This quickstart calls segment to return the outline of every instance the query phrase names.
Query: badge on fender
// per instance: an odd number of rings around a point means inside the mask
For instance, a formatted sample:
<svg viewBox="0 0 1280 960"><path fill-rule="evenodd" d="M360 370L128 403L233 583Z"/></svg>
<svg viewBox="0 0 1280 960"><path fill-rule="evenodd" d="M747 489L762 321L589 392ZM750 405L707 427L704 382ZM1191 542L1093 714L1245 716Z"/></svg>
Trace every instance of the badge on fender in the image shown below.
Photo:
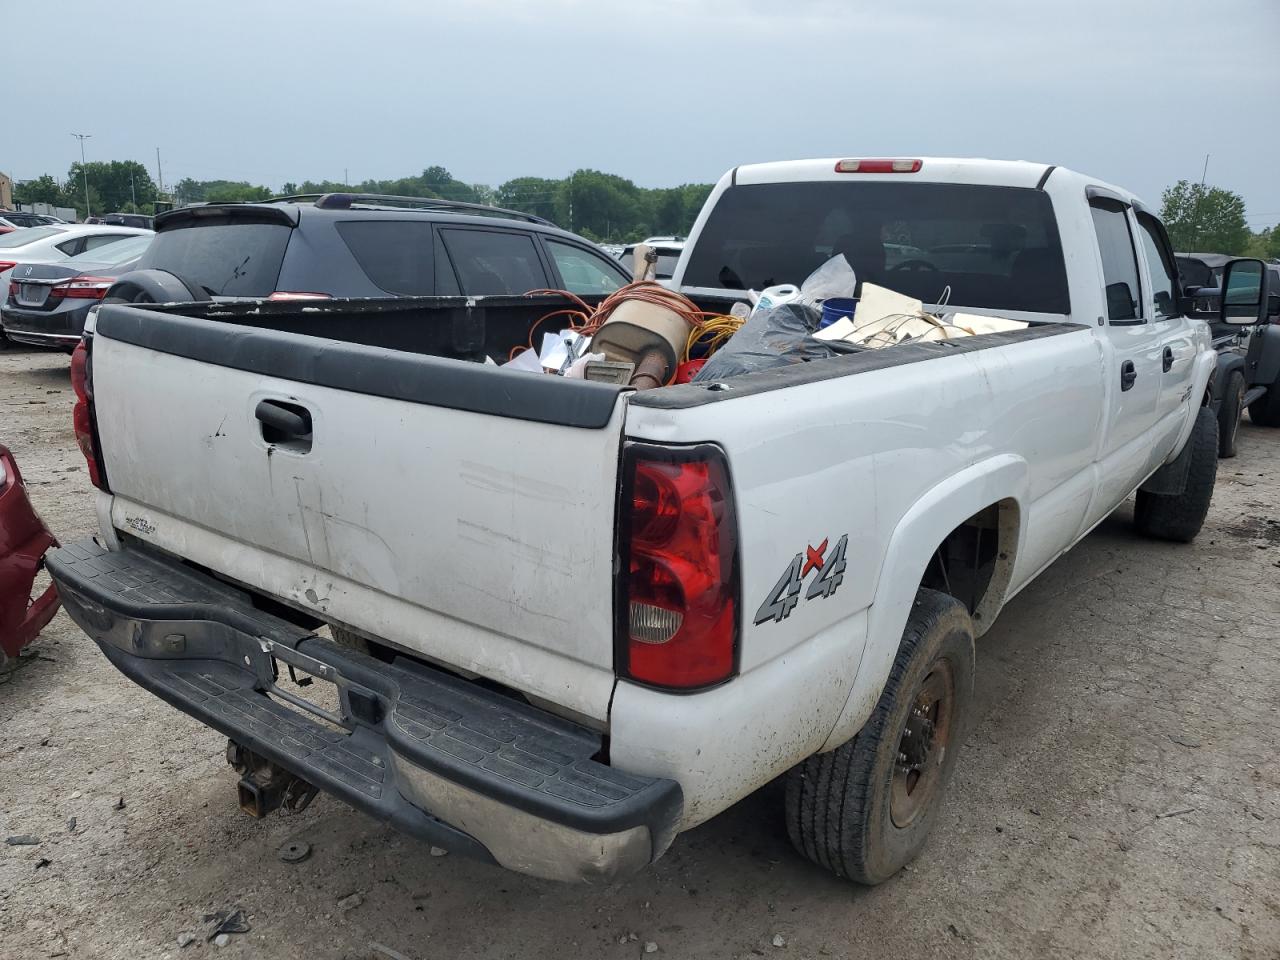
<svg viewBox="0 0 1280 960"><path fill-rule="evenodd" d="M789 616L799 601L806 577L813 572L817 574L804 593L805 601L833 596L842 582L846 564L845 554L848 538L847 534L840 537L831 553L827 554L829 539L824 539L817 548L807 544L805 552L796 554L755 615L754 623L758 625L767 621L781 622Z"/></svg>

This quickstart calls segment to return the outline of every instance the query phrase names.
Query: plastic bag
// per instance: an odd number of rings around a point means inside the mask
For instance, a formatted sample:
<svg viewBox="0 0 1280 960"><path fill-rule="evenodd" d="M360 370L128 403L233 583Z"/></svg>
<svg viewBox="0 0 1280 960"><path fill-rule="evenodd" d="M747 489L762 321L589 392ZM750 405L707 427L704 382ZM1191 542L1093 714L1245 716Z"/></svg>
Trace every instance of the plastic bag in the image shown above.
<svg viewBox="0 0 1280 960"><path fill-rule="evenodd" d="M834 356L837 351L811 336L818 328L822 312L814 306L798 302L790 302L770 309L756 310L743 325L705 364L693 379L693 383L724 379L765 369Z"/></svg>
<svg viewBox="0 0 1280 960"><path fill-rule="evenodd" d="M800 288L800 300L812 304L831 298L853 298L856 285L856 274L842 253L831 258L807 277Z"/></svg>

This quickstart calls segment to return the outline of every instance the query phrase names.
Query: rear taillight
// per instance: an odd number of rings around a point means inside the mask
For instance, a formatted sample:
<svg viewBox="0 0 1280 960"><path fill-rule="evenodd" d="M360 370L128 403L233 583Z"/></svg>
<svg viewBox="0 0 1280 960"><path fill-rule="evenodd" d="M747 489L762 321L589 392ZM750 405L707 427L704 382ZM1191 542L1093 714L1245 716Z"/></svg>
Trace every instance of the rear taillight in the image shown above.
<svg viewBox="0 0 1280 960"><path fill-rule="evenodd" d="M837 162L834 169L838 173L912 173L919 172L922 167L922 161L918 159L885 159L845 159Z"/></svg>
<svg viewBox="0 0 1280 960"><path fill-rule="evenodd" d="M102 490L107 490L105 471L98 448L95 417L93 407L91 364L88 340L82 340L74 349L71 360L70 374L75 400L73 411L73 427L78 444L86 460L91 484Z"/></svg>
<svg viewBox="0 0 1280 960"><path fill-rule="evenodd" d="M737 669L739 586L737 563L737 524L724 454L717 447L667 448L630 444L625 449L619 540L616 646L618 676L657 687L688 690L714 685L731 677Z"/></svg>
<svg viewBox="0 0 1280 960"><path fill-rule="evenodd" d="M18 295L18 285L16 281L10 281L8 288L8 293L10 298L16 298Z"/></svg>
<svg viewBox="0 0 1280 960"><path fill-rule="evenodd" d="M48 295L50 299L102 299L113 283L115 279L92 276L79 276L51 287Z"/></svg>
<svg viewBox="0 0 1280 960"><path fill-rule="evenodd" d="M14 268L17 264L13 261L8 261L0 260L0 273Z"/></svg>

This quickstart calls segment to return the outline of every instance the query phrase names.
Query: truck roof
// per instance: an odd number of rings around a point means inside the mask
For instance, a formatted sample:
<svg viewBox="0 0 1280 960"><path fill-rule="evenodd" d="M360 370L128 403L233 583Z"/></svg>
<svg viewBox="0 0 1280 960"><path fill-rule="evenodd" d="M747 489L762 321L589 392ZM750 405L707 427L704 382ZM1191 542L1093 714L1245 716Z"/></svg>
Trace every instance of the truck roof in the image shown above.
<svg viewBox="0 0 1280 960"><path fill-rule="evenodd" d="M1130 202L1141 204L1139 198L1122 188L1059 166L1033 161L974 158L912 157L921 161L920 169L912 173L854 173L836 172L838 162L856 159L870 159L847 156L770 162L742 165L725 174L733 184L755 184L806 181L832 181L848 178L864 178L889 176L906 177L926 182L968 183L1033 188L1042 185L1050 171L1055 178L1070 177L1085 185L1101 188Z"/></svg>

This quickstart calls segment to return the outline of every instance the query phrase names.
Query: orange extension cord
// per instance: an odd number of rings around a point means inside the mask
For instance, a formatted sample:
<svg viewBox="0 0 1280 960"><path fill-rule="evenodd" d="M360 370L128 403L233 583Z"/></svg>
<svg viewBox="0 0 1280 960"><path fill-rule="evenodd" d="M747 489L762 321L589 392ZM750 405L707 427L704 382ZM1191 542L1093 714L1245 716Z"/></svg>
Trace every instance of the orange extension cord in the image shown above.
<svg viewBox="0 0 1280 960"><path fill-rule="evenodd" d="M575 303L577 308L561 308L538 318L531 326L527 347L517 346L510 351L509 360L525 349L533 349L534 333L543 322L558 317L569 317L568 328L584 336L592 335L604 324L619 305L628 300L637 300L671 310L686 320L695 331L700 330L706 322L721 318L721 314L702 311L685 296L654 281L641 280L630 283L615 291L593 308L575 294L566 290L540 289L528 291L524 296L552 295L564 297Z"/></svg>

